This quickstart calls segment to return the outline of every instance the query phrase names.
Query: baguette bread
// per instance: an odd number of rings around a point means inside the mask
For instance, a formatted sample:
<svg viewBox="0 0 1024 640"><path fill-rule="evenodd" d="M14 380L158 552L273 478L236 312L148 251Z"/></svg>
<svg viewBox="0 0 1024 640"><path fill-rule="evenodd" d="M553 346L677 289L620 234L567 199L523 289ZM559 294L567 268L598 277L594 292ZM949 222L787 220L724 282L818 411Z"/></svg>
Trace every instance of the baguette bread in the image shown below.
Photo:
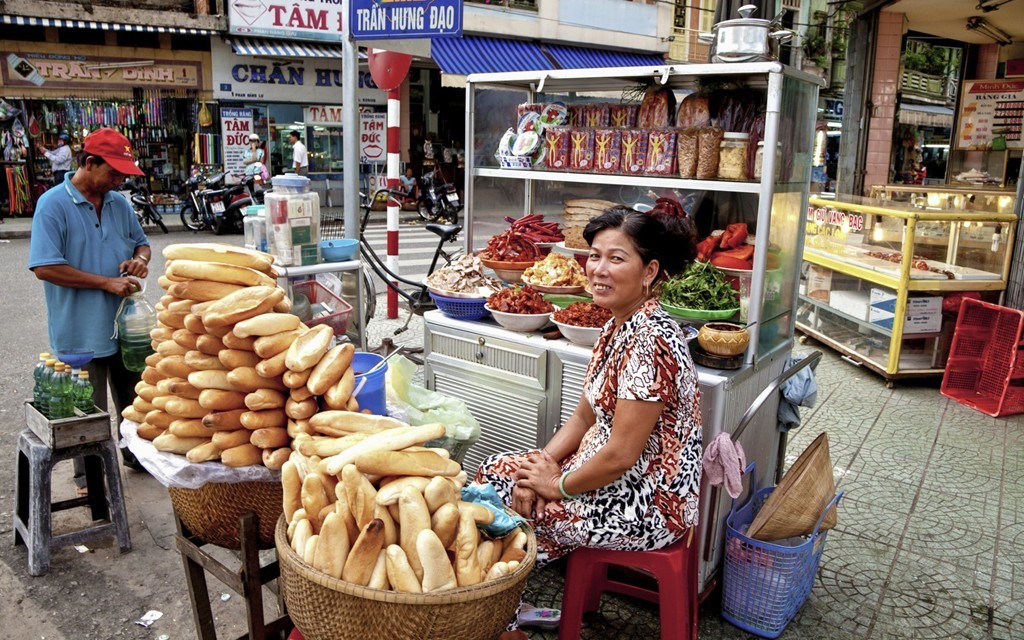
<svg viewBox="0 0 1024 640"><path fill-rule="evenodd" d="M319 412L310 419L310 423L313 428L325 435L345 435L351 433L364 433L368 434L377 433L390 429L409 426L407 424L396 419L385 416L380 416L356 413L340 410L330 410Z"/></svg>
<svg viewBox="0 0 1024 640"><path fill-rule="evenodd" d="M152 403L148 403L152 406L145 412L147 413L152 410L157 409L161 411L165 411L167 403L170 400L176 398L176 396L170 395L162 395L154 398ZM135 407L141 411L142 407Z"/></svg>
<svg viewBox="0 0 1024 640"><path fill-rule="evenodd" d="M432 478L423 492L428 508L433 515L443 504L450 503L457 505L460 496L451 481L441 477Z"/></svg>
<svg viewBox="0 0 1024 640"><path fill-rule="evenodd" d="M222 450L236 447L250 442L251 432L245 429L240 429L232 431L216 431L212 436L212 442L218 446Z"/></svg>
<svg viewBox="0 0 1024 640"><path fill-rule="evenodd" d="M418 444L441 437L446 433L444 425L436 423L412 427L402 427L388 430L371 435L361 442L335 456L326 459L321 462L322 467L331 475L337 475L346 464L354 463L359 456L364 453L377 450L398 451L406 447Z"/></svg>
<svg viewBox="0 0 1024 640"><path fill-rule="evenodd" d="M309 424L309 420L298 420L300 421L289 420L288 422L287 429L290 436L294 439L300 434L303 434L311 436L316 433ZM322 457L324 457L324 454L316 454ZM335 455L333 453L326 455Z"/></svg>
<svg viewBox="0 0 1024 640"><path fill-rule="evenodd" d="M239 350L253 351L256 339L252 337L242 338L235 336L232 332L228 332L221 339L224 348Z"/></svg>
<svg viewBox="0 0 1024 640"><path fill-rule="evenodd" d="M245 406L252 411L257 411L267 409L284 408L287 398L283 392L274 389L264 388L260 388L245 395Z"/></svg>
<svg viewBox="0 0 1024 640"><path fill-rule="evenodd" d="M383 546L384 538L384 526L380 520L373 519L362 529L351 549L342 573L342 579L348 582L362 586L366 586L369 582L379 554Z"/></svg>
<svg viewBox="0 0 1024 640"><path fill-rule="evenodd" d="M324 400L329 408L339 410L346 410L355 385L355 372L350 366L343 374L336 384L328 388L324 395Z"/></svg>
<svg viewBox="0 0 1024 640"><path fill-rule="evenodd" d="M173 421L178 418L158 409L155 409L147 413L144 421L154 426L168 428Z"/></svg>
<svg viewBox="0 0 1024 640"><path fill-rule="evenodd" d="M170 398L166 404L165 412L172 416L179 418L201 418L207 414L208 410L201 406L197 400L181 398Z"/></svg>
<svg viewBox="0 0 1024 640"><path fill-rule="evenodd" d="M321 476L318 474L312 473L305 476L302 482L301 489L301 504L306 513L308 518L312 520L316 519L323 508L329 504L324 488ZM318 519L312 522L315 531L319 531L321 522Z"/></svg>
<svg viewBox="0 0 1024 640"><path fill-rule="evenodd" d="M398 592L413 593L422 593L422 586L410 564L404 550L398 545L392 544L387 547L385 551L386 566L389 584Z"/></svg>
<svg viewBox="0 0 1024 640"><path fill-rule="evenodd" d="M478 543L477 550L477 560L479 564L482 575L486 575L487 571L494 565L498 558L492 558L495 547L500 554L501 549L500 545L495 545L493 541L489 540L483 540Z"/></svg>
<svg viewBox="0 0 1024 640"><path fill-rule="evenodd" d="M462 585L457 580L456 572L448 558L445 548L435 533L428 528L419 532L416 542L417 552L423 567L423 573L422 584L424 592L429 592L452 589Z"/></svg>
<svg viewBox="0 0 1024 640"><path fill-rule="evenodd" d="M254 336L262 337L296 329L300 322L298 317L289 313L263 313L257 316L241 321L234 325L233 332L236 336L243 338Z"/></svg>
<svg viewBox="0 0 1024 640"><path fill-rule="evenodd" d="M313 394L304 386L291 389L289 396L293 401L300 402L312 398ZM295 373L293 372L285 372L288 373Z"/></svg>
<svg viewBox="0 0 1024 640"><path fill-rule="evenodd" d="M263 461L263 465L272 470L280 470L284 463L288 461L291 450L288 446L275 449L263 449L262 455Z"/></svg>
<svg viewBox="0 0 1024 640"><path fill-rule="evenodd" d="M494 520L494 512L487 507L481 504L463 501L459 500L458 507L461 513L468 513L476 523L486 525L492 524Z"/></svg>
<svg viewBox="0 0 1024 640"><path fill-rule="evenodd" d="M146 414L139 411L130 405L122 410L122 417L127 420L140 424L144 423L146 419ZM150 425L154 427L158 425Z"/></svg>
<svg viewBox="0 0 1024 640"><path fill-rule="evenodd" d="M243 288L242 285L224 283L207 280L190 280L173 283L168 289L169 293L180 298L202 301L218 300Z"/></svg>
<svg viewBox="0 0 1024 640"><path fill-rule="evenodd" d="M197 341L199 334L193 332L185 328L181 328L174 331L172 339L176 344L188 350L195 350L197 347Z"/></svg>
<svg viewBox="0 0 1024 640"><path fill-rule="evenodd" d="M293 391L306 385L307 381L313 369L310 369L303 372L297 372L286 370L282 375L282 380L286 386Z"/></svg>
<svg viewBox="0 0 1024 640"><path fill-rule="evenodd" d="M265 378L272 378L281 376L287 370L286 363L286 358L287 352L282 352L268 359L263 360L254 367L257 374ZM287 389L282 380L282 385Z"/></svg>
<svg viewBox="0 0 1024 640"><path fill-rule="evenodd" d="M324 519L319 533L321 542L317 547L317 551L314 555L312 565L315 568L337 579L341 579L343 570L349 555L351 544L348 535L348 531L341 517L336 513L329 513Z"/></svg>
<svg viewBox="0 0 1024 640"><path fill-rule="evenodd" d="M261 360L256 354L248 350L223 348L215 354L219 361L225 369L229 370L241 367L255 367Z"/></svg>
<svg viewBox="0 0 1024 640"><path fill-rule="evenodd" d="M215 412L208 413L202 420L203 424L209 428L220 431L232 431L245 428L240 419L245 410L235 410Z"/></svg>
<svg viewBox="0 0 1024 640"><path fill-rule="evenodd" d="M305 420L310 418L318 411L318 404L315 399L311 398L301 402L297 402L288 397L284 408L286 415L293 420Z"/></svg>
<svg viewBox="0 0 1024 640"><path fill-rule="evenodd" d="M186 457L190 462L197 463L218 460L220 457L222 449L211 441L208 441L201 445L194 447L187 452Z"/></svg>
<svg viewBox="0 0 1024 640"><path fill-rule="evenodd" d="M153 385L157 384L161 380L167 377L163 374L153 367L147 366L141 374L141 379L147 383Z"/></svg>
<svg viewBox="0 0 1024 640"><path fill-rule="evenodd" d="M385 540L385 545L396 544L399 542L398 529L397 525L388 508L380 505L374 504L374 517L381 520L384 524Z"/></svg>
<svg viewBox="0 0 1024 640"><path fill-rule="evenodd" d="M168 290L176 281L171 279L165 275L158 276L158 286L163 289Z"/></svg>
<svg viewBox="0 0 1024 640"><path fill-rule="evenodd" d="M382 451L378 450L361 453L355 458L354 463L361 472L372 475L386 476L390 475L401 476L456 476L462 469L457 462L446 459L432 451L407 452L401 451Z"/></svg>
<svg viewBox="0 0 1024 640"><path fill-rule="evenodd" d="M199 390L208 389L216 389L228 391L248 391L248 389L241 388L232 383L229 378L229 374L237 370L230 372L220 370L205 370L191 373L188 377L188 383Z"/></svg>
<svg viewBox="0 0 1024 640"><path fill-rule="evenodd" d="M262 449L278 449L283 447L287 447L291 440L287 433L287 429L283 427L270 427L268 428L262 428L252 431L250 441L253 444Z"/></svg>
<svg viewBox="0 0 1024 640"><path fill-rule="evenodd" d="M147 366L155 367L165 355L184 355L179 350L182 348L174 342L167 342L157 345L155 352L147 356L144 361ZM167 354L160 354L159 349L165 344L169 345L169 348L166 348Z"/></svg>
<svg viewBox="0 0 1024 640"><path fill-rule="evenodd" d="M510 574L512 570L508 562L500 562L495 563L486 574L485 579L488 581L496 579Z"/></svg>
<svg viewBox="0 0 1024 640"><path fill-rule="evenodd" d="M205 389L200 392L198 403L204 408L210 411L225 411L246 408L245 400L246 394L242 392L234 391L226 391L218 389Z"/></svg>
<svg viewBox="0 0 1024 640"><path fill-rule="evenodd" d="M166 304L166 309L173 313L186 313L190 312L193 305L200 301L189 299L181 299L170 296L172 300Z"/></svg>
<svg viewBox="0 0 1024 640"><path fill-rule="evenodd" d="M315 533L307 539L302 556L304 563L310 565L312 564L316 549L318 545L319 535Z"/></svg>
<svg viewBox="0 0 1024 640"><path fill-rule="evenodd" d="M334 503L335 511L346 527L349 535L349 539L354 541L361 531L357 525L354 517L349 508L343 485L339 482L335 487L335 495L336 499Z"/></svg>
<svg viewBox="0 0 1024 640"><path fill-rule="evenodd" d="M175 329L181 329L185 328L184 317L189 314L173 313L166 311L161 311L157 313L157 318L158 322L168 327L171 327Z"/></svg>
<svg viewBox="0 0 1024 640"><path fill-rule="evenodd" d="M191 312L190 314L186 315L183 321L186 329L198 335L208 335L207 330L200 317Z"/></svg>
<svg viewBox="0 0 1024 640"><path fill-rule="evenodd" d="M150 331L150 336L152 340L161 342L167 340L171 340L173 337L173 332L174 330L168 327L162 327L158 326Z"/></svg>
<svg viewBox="0 0 1024 640"><path fill-rule="evenodd" d="M304 558L305 547L308 540L314 534L311 524L307 517L297 521L291 540L292 549L298 554L300 558Z"/></svg>
<svg viewBox="0 0 1024 640"><path fill-rule="evenodd" d="M286 434L287 418L282 409L268 409L260 411L246 411L241 414L240 419L241 424L246 428L253 431L260 429L271 428L281 428Z"/></svg>
<svg viewBox="0 0 1024 640"><path fill-rule="evenodd" d="M286 357L286 365L288 369L299 372L312 368L326 353L334 336L333 329L327 325L317 325L297 338L289 347Z"/></svg>
<svg viewBox="0 0 1024 640"><path fill-rule="evenodd" d="M477 584L481 581L483 574L477 553L479 542L479 531L472 515L467 511L461 511L458 526L455 544L455 573L457 578L458 586L469 586Z"/></svg>
<svg viewBox="0 0 1024 640"><path fill-rule="evenodd" d="M350 367L354 356L355 346L351 342L331 348L312 369L306 384L313 395L322 395L338 382Z"/></svg>
<svg viewBox="0 0 1024 640"><path fill-rule="evenodd" d="M412 487L407 487L402 490L399 499L399 544L405 552L418 579L423 580L424 569L419 557L416 541L420 533L424 530L430 529L430 515L421 493Z"/></svg>
<svg viewBox="0 0 1024 640"><path fill-rule="evenodd" d="M141 397L137 396L133 401L131 406L141 413L147 413L157 408L159 408L150 402L148 402Z"/></svg>
<svg viewBox="0 0 1024 640"><path fill-rule="evenodd" d="M301 480L295 463L289 460L282 465L281 470L282 491L283 499L283 511L287 521L291 522L295 511L301 508Z"/></svg>
<svg viewBox="0 0 1024 640"><path fill-rule="evenodd" d="M397 504L403 490L409 486L422 493L426 488L429 483L429 479L424 477L412 476L410 477L404 477L395 479L386 483L382 483L378 489L375 501L382 506L387 506Z"/></svg>
<svg viewBox="0 0 1024 640"><path fill-rule="evenodd" d="M274 335L248 339L252 340L252 350L262 358L270 358L282 352L287 350L290 346L306 330L300 329L294 329L294 330L282 332Z"/></svg>
<svg viewBox="0 0 1024 640"><path fill-rule="evenodd" d="M375 517L376 497L376 490L364 474L360 473L354 465L347 465L342 470L340 486L344 487L345 496L349 504L350 511L355 519L357 526L361 529Z"/></svg>
<svg viewBox="0 0 1024 640"><path fill-rule="evenodd" d="M386 551L382 548L378 554L378 557L369 581L367 587L372 589L389 590L389 585L386 568Z"/></svg>
<svg viewBox="0 0 1024 640"><path fill-rule="evenodd" d="M188 280L206 280L249 287L253 287L261 285L271 287L276 285L275 280L266 274L251 268L235 265L214 263L181 259L175 259L168 263L165 273L170 279L178 278ZM176 296L180 297L193 297L191 296Z"/></svg>
<svg viewBox="0 0 1024 640"><path fill-rule="evenodd" d="M458 508L454 503L444 503L435 511L431 517L431 527L438 536L445 548L451 548L456 539L460 515Z"/></svg>
<svg viewBox="0 0 1024 640"><path fill-rule="evenodd" d="M167 430L145 423L140 423L137 430L137 434L142 438L146 440L151 441L165 432Z"/></svg>
<svg viewBox="0 0 1024 640"><path fill-rule="evenodd" d="M175 377L180 378L187 378L189 374L193 372L192 368L185 364L183 355L172 355L162 358L156 366L157 371L169 378ZM164 343L168 345L174 343Z"/></svg>
<svg viewBox="0 0 1024 640"><path fill-rule="evenodd" d="M202 315L203 323L207 328L222 328L245 320L270 311L276 303L283 298L284 292L272 282L268 285L258 286L249 286L210 303Z"/></svg>
<svg viewBox="0 0 1024 640"><path fill-rule="evenodd" d="M193 448L209 442L209 439L199 438L181 438L169 433L164 433L153 440L154 447L159 451L184 455Z"/></svg>
<svg viewBox="0 0 1024 640"><path fill-rule="evenodd" d="M339 453L366 438L363 434L353 434L349 436L336 438L319 436L311 437L305 433L292 436L295 441L293 446L304 455L311 456L328 457ZM297 432L298 425L306 421L290 421L289 425L296 424L295 428L289 427L289 433Z"/></svg>
<svg viewBox="0 0 1024 640"><path fill-rule="evenodd" d="M221 455L221 462L227 466L238 467L262 464L262 450L251 444L245 444L224 450Z"/></svg>
<svg viewBox="0 0 1024 640"><path fill-rule="evenodd" d="M189 366L192 370L227 370L229 367L224 366L217 356L205 354L197 350L189 350L184 356L185 364Z"/></svg>
<svg viewBox="0 0 1024 640"><path fill-rule="evenodd" d="M509 548L504 548L499 559L500 562L509 562L513 561L522 562L526 556L526 552L524 549L512 546L507 547Z"/></svg>
<svg viewBox="0 0 1024 640"><path fill-rule="evenodd" d="M283 392L287 390L279 378L271 377L265 377L259 374L257 369L245 367L240 367L228 372L226 377L233 390L243 391L249 393L263 388L276 389Z"/></svg>
<svg viewBox="0 0 1024 640"><path fill-rule="evenodd" d="M196 437L210 439L219 432L204 426L201 419L177 419L172 422L167 429L170 433L179 437Z"/></svg>
<svg viewBox="0 0 1024 640"><path fill-rule="evenodd" d="M151 402L156 395L160 395L156 386L150 385L140 380L135 387L136 396L147 402Z"/></svg>
<svg viewBox="0 0 1024 640"><path fill-rule="evenodd" d="M268 254L230 245L215 243L188 243L169 245L163 249L162 255L169 260L188 260L240 266L271 274L273 258Z"/></svg>

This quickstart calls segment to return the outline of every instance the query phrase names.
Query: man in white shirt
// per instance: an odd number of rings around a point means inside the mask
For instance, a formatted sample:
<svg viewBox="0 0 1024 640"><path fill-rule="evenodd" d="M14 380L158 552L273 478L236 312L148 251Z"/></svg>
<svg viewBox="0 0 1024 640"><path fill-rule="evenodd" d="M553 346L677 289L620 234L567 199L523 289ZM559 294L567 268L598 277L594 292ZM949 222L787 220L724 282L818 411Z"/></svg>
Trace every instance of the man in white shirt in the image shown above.
<svg viewBox="0 0 1024 640"><path fill-rule="evenodd" d="M48 151L41 143L37 144L37 148L51 163L53 177L55 186L62 184L66 175L71 168L72 156L71 150L67 143L71 139L68 133L62 133L58 136L57 147L52 151Z"/></svg>
<svg viewBox="0 0 1024 640"><path fill-rule="evenodd" d="M300 141L300 135L298 131L291 131L289 134L289 140L293 145L293 165L296 173L302 175L308 173L308 155L306 146Z"/></svg>

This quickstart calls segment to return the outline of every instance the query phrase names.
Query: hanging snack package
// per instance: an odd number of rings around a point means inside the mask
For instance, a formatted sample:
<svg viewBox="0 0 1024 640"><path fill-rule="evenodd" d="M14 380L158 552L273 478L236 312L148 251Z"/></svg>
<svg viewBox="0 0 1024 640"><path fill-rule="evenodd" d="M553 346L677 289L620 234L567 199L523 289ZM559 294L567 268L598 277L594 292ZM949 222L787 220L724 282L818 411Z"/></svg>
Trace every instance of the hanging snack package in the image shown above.
<svg viewBox="0 0 1024 640"><path fill-rule="evenodd" d="M531 112L540 114L543 108L543 105L538 103L523 103L517 106L517 119L521 118L526 113Z"/></svg>
<svg viewBox="0 0 1024 640"><path fill-rule="evenodd" d="M626 129L621 131L621 150L620 169L621 173L629 175L642 175L645 171L649 140L649 129Z"/></svg>
<svg viewBox="0 0 1024 640"><path fill-rule="evenodd" d="M677 158L678 172L680 177L686 179L691 179L695 177L696 173L698 160L699 138L698 129L690 128L678 132L677 137Z"/></svg>
<svg viewBox="0 0 1024 640"><path fill-rule="evenodd" d="M611 127L627 128L636 126L637 111L640 105L632 104L611 104L609 107L609 123Z"/></svg>
<svg viewBox="0 0 1024 640"><path fill-rule="evenodd" d="M609 105L604 103L587 104L584 113L584 121L583 126L588 128L605 127L609 126Z"/></svg>
<svg viewBox="0 0 1024 640"><path fill-rule="evenodd" d="M663 87L656 88L650 87L646 92L638 111L637 126L642 127L659 128L668 127L672 124L670 120L670 114L675 114L675 98L671 90Z"/></svg>
<svg viewBox="0 0 1024 640"><path fill-rule="evenodd" d="M700 129L698 136L698 159L696 173L696 179L716 179L718 175L720 148L724 133L722 129L712 127Z"/></svg>
<svg viewBox="0 0 1024 640"><path fill-rule="evenodd" d="M588 172L593 170L594 166L594 129L584 128L574 128L570 130L570 171Z"/></svg>
<svg viewBox="0 0 1024 640"><path fill-rule="evenodd" d="M619 173L621 157L621 140L622 130L613 128L600 128L594 130L594 171L598 173L611 174Z"/></svg>
<svg viewBox="0 0 1024 640"><path fill-rule="evenodd" d="M648 150L645 166L646 175L665 176L676 176L676 143L677 133L675 129L657 129L650 132Z"/></svg>
<svg viewBox="0 0 1024 640"><path fill-rule="evenodd" d="M583 114L586 105L576 104L578 105L569 105L567 108L568 112L567 119L567 125L574 127L584 126L582 125L584 118Z"/></svg>
<svg viewBox="0 0 1024 640"><path fill-rule="evenodd" d="M556 171L565 171L569 169L570 146L570 135L571 127L565 126L555 126L546 129L545 133L546 157L546 169Z"/></svg>

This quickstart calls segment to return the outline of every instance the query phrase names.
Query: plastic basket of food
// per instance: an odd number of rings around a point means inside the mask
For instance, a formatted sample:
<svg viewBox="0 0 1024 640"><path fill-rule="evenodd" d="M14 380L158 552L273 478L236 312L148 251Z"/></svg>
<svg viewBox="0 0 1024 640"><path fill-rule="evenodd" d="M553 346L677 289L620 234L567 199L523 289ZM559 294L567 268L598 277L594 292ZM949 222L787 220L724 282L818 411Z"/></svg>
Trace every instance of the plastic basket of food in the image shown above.
<svg viewBox="0 0 1024 640"><path fill-rule="evenodd" d="M467 320L478 320L489 314L486 308L486 298L469 299L463 298L453 298L437 294L433 292L428 292L440 311L445 315L454 319Z"/></svg>
<svg viewBox="0 0 1024 640"><path fill-rule="evenodd" d="M293 299L300 295L306 298L313 312L313 318L305 322L309 326L324 324L331 326L334 331L335 335L345 335L352 309L350 304L317 281L310 280L298 282L292 284Z"/></svg>

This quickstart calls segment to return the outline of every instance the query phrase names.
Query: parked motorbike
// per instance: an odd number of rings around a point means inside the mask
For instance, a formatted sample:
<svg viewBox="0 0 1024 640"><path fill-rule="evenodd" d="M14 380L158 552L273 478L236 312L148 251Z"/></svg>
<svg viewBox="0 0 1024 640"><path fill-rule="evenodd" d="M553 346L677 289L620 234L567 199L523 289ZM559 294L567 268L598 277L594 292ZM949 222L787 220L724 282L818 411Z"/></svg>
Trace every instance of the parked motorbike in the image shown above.
<svg viewBox="0 0 1024 640"><path fill-rule="evenodd" d="M226 173L221 172L204 179L198 174L193 174L185 184L185 203L180 212L182 223L189 229L196 232L211 228L217 236L229 232L241 232L245 207L252 203L246 192L244 183L223 187Z"/></svg>
<svg viewBox="0 0 1024 640"><path fill-rule="evenodd" d="M264 204L264 194L270 190L263 187L262 181L258 182L254 176L245 176L242 180L242 184L245 189L247 196L250 200L250 204Z"/></svg>
<svg viewBox="0 0 1024 640"><path fill-rule="evenodd" d="M127 189L126 196L132 205L140 225L155 224L165 233L169 232L167 227L153 202L149 187L142 178L129 178L122 183L122 187Z"/></svg>
<svg viewBox="0 0 1024 640"><path fill-rule="evenodd" d="M417 203L417 210L421 220L433 222L441 222L454 225L458 223L458 214L463 208L456 188L453 183L447 182L439 166L433 171L426 173L420 181L419 197Z"/></svg>

